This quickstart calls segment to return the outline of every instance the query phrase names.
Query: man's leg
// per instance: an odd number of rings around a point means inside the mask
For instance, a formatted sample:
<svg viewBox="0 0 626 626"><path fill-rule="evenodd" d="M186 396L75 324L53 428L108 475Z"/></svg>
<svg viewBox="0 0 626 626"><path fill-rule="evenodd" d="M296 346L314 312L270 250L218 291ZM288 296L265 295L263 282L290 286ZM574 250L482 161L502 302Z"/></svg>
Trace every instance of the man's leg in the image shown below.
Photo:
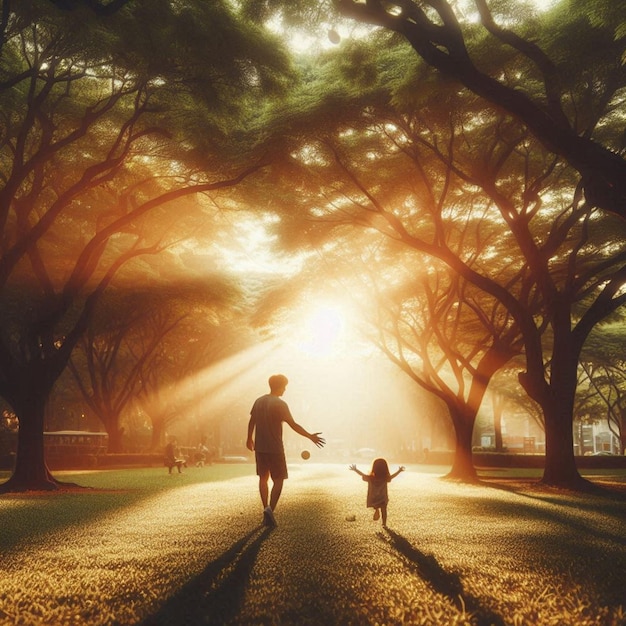
<svg viewBox="0 0 626 626"><path fill-rule="evenodd" d="M269 488L268 485L269 475L269 471L259 475L259 491L263 507L265 509L268 505Z"/></svg>
<svg viewBox="0 0 626 626"><path fill-rule="evenodd" d="M270 503L269 505L273 512L276 507L282 491L284 480L282 477L277 479L273 479L273 484L271 492Z"/></svg>

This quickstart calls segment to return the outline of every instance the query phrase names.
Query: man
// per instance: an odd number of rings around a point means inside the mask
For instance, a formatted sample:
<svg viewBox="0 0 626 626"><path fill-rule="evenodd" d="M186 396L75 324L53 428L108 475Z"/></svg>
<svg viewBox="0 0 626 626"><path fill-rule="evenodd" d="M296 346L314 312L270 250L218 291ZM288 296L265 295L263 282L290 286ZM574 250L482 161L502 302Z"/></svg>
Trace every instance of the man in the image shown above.
<svg viewBox="0 0 626 626"><path fill-rule="evenodd" d="M273 513L280 497L284 480L288 477L286 461L282 437L282 422L287 423L295 432L309 439L318 447L322 448L326 441L318 435L322 433L310 433L294 421L287 404L281 397L285 391L289 380L283 375L279 374L269 377L270 393L260 397L254 402L248 426L247 448L255 453L257 474L259 478L259 490L264 512L264 524L276 527L276 521ZM269 481L270 475L272 480L271 495L269 491Z"/></svg>
<svg viewBox="0 0 626 626"><path fill-rule="evenodd" d="M186 467L185 459L181 455L177 445L177 441L175 437L172 437L165 448L165 454L164 463L167 468L168 466L169 474L172 474L173 467L177 467L178 473L182 473L182 467Z"/></svg>

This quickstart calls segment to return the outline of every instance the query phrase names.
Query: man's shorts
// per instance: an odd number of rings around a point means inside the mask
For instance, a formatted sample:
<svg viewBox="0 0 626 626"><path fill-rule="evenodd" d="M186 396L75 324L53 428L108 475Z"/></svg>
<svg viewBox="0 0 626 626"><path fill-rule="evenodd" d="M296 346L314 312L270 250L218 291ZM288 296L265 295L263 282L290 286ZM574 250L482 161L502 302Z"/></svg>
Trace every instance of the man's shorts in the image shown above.
<svg viewBox="0 0 626 626"><path fill-rule="evenodd" d="M266 475L269 471L272 480L288 478L286 459L284 453L271 453L255 452L257 476Z"/></svg>

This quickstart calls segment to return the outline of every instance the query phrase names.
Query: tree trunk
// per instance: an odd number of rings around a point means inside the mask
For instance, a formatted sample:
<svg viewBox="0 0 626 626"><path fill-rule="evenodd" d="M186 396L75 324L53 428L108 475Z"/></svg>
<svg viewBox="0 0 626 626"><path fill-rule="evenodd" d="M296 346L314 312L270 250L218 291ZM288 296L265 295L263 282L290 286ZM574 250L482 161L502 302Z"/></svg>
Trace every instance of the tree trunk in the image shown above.
<svg viewBox="0 0 626 626"><path fill-rule="evenodd" d="M53 490L58 488L59 483L51 474L45 462L44 441L44 421L46 398L37 395L33 395L17 406L13 407L18 417L19 421L16 462L13 474L9 480L0 486L0 492L19 492L33 490Z"/></svg>
<svg viewBox="0 0 626 626"><path fill-rule="evenodd" d="M124 427L120 428L118 419L107 420L106 427L108 435L108 445L107 452L113 454L123 452L123 441Z"/></svg>
<svg viewBox="0 0 626 626"><path fill-rule="evenodd" d="M550 390L542 403L545 421L546 448L544 473L541 481L547 485L577 489L589 484L580 476L575 462L574 447L574 422L573 417L575 396L577 385L577 374L578 354L573 347L569 329L569 319L566 324L555 325L555 338L550 373Z"/></svg>
<svg viewBox="0 0 626 626"><path fill-rule="evenodd" d="M475 416L470 416L457 409L450 408L451 416L454 425L455 431L456 446L452 468L445 478L457 480L470 483L478 482L477 474L473 463L472 454L472 440L475 418Z"/></svg>
<svg viewBox="0 0 626 626"><path fill-rule="evenodd" d="M573 432L571 416L566 410L557 407L553 410L555 414L550 416L546 415L545 425L546 445L545 465L542 482L547 485L571 488L577 488L586 483L579 473L575 461L573 445Z"/></svg>
<svg viewBox="0 0 626 626"><path fill-rule="evenodd" d="M498 394L493 394L493 400L494 430L495 439L494 444L496 452L503 452L502 424L502 416L504 404L503 398Z"/></svg>
<svg viewBox="0 0 626 626"><path fill-rule="evenodd" d="M621 454L626 454L626 408L622 408L620 414L619 442L620 447L619 452Z"/></svg>
<svg viewBox="0 0 626 626"><path fill-rule="evenodd" d="M156 417L151 419L152 428L151 441L150 447L151 451L161 451L163 444L163 437L164 423L162 419Z"/></svg>

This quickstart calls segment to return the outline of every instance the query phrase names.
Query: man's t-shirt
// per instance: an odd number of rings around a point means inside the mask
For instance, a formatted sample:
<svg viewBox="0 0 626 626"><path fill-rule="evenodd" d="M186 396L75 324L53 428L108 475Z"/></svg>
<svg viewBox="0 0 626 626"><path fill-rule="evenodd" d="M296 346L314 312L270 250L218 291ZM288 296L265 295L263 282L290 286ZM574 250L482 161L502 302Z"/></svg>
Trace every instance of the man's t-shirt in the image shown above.
<svg viewBox="0 0 626 626"><path fill-rule="evenodd" d="M267 394L257 399L254 404L251 410L251 415L255 421L255 451L265 453L283 453L282 428L282 422L286 419L292 418L288 406L284 400L277 396Z"/></svg>

